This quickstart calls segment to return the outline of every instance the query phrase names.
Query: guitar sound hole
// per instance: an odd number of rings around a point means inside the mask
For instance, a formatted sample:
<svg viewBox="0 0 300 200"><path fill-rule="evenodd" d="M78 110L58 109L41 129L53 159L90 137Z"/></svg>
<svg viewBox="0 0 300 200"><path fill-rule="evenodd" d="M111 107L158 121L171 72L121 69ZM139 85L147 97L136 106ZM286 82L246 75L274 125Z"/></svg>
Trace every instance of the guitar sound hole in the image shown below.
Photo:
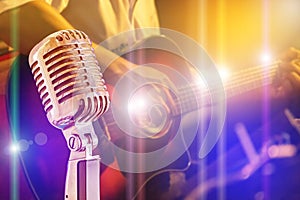
<svg viewBox="0 0 300 200"><path fill-rule="evenodd" d="M138 130L134 136L138 138L147 138L156 139L162 137L166 134L171 125L170 114L170 108L166 107L169 105L165 102L168 102L167 96L164 93L163 87L155 86L148 84L141 87L135 90L130 97L129 101L128 110L129 119L134 126Z"/></svg>

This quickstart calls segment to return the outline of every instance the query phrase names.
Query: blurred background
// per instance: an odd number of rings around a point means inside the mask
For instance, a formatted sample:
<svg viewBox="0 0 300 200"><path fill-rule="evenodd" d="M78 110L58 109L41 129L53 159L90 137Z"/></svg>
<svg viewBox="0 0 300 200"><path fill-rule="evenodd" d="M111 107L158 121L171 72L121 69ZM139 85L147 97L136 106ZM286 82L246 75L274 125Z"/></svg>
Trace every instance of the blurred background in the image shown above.
<svg viewBox="0 0 300 200"><path fill-rule="evenodd" d="M196 40L206 49L208 53L215 61L217 65L227 66L228 68L235 69L261 64L268 56L270 60L274 59L281 53L291 46L300 47L300 28L299 24L300 16L300 1L296 0L245 0L190 0L186 1L174 0L156 0L162 27L173 29L186 34Z"/></svg>

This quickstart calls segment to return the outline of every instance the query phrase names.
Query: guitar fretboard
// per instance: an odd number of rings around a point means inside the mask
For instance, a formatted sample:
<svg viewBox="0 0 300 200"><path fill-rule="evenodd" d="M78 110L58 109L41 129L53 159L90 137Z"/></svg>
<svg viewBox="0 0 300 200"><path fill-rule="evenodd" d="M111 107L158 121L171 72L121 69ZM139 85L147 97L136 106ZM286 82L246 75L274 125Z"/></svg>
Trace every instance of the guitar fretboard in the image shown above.
<svg viewBox="0 0 300 200"><path fill-rule="evenodd" d="M278 65L281 62L277 61L267 65L262 65L249 68L233 73L229 80L223 83L223 87L225 91L226 97L229 98L263 87L271 84L276 73ZM186 87L178 89L178 98L175 102L175 107L173 115L177 116L178 115L183 114L211 105L209 88L205 85L204 81L200 84L191 84ZM217 90L213 92L218 92ZM222 87L218 88L222 89Z"/></svg>

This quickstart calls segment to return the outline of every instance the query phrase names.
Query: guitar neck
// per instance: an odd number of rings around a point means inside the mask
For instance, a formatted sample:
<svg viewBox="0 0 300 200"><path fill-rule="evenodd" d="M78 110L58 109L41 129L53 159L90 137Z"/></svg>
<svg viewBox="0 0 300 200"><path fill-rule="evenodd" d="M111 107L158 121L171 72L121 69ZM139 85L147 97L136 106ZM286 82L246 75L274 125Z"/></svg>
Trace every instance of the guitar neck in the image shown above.
<svg viewBox="0 0 300 200"><path fill-rule="evenodd" d="M266 86L271 85L274 77L276 73L278 65L281 62L277 61L270 64L257 66L245 69L237 72L232 75L229 80L223 83L225 91L226 97L229 98L240 95L253 90ZM205 87L204 83L200 84L196 84L187 86L189 87L179 88L178 91L179 97L175 103L176 107L174 114L175 116L193 111L203 107L210 106L210 97L209 88Z"/></svg>
<svg viewBox="0 0 300 200"><path fill-rule="evenodd" d="M272 84L275 75L278 67L279 61L277 61L270 64L257 66L243 70L239 72L238 72L233 76L231 80L224 84L226 89L226 93L228 98L236 96L242 94L246 92L267 86Z"/></svg>

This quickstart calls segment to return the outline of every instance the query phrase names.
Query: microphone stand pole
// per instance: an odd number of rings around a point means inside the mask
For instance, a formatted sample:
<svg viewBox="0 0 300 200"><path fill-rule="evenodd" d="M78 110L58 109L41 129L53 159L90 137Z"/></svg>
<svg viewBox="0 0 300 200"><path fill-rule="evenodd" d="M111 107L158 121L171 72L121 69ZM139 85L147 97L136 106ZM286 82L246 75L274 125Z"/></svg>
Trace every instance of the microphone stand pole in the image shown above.
<svg viewBox="0 0 300 200"><path fill-rule="evenodd" d="M67 143L70 150L70 154L68 162L67 172L65 186L65 191L64 200L100 200L100 155L92 155L92 150L96 147L98 143L98 139L94 131L92 124L89 124L84 126L73 126L67 129L63 130L64 135Z"/></svg>

